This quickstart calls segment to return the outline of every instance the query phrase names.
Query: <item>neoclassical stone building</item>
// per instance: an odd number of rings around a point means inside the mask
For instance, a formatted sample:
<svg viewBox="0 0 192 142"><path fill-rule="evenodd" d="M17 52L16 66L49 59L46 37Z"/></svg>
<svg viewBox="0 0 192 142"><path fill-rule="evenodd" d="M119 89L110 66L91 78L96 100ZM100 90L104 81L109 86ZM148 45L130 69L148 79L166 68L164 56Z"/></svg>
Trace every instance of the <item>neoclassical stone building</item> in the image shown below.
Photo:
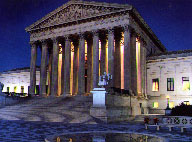
<svg viewBox="0 0 192 142"><path fill-rule="evenodd" d="M146 56L150 54L163 52L167 51L134 7L130 5L125 5L106 3L71 0L28 27L25 30L30 34L31 54L30 81L30 94L35 94L36 78L36 64L37 48L41 48L40 85L40 95L44 96L77 95L82 95L90 92L93 88L97 87L99 76L105 72L110 74L114 77L111 86L116 88L128 90L132 93L132 95L141 98L145 97L146 91ZM46 82L48 82L48 93L46 93ZM46 77L48 68L48 78Z"/></svg>

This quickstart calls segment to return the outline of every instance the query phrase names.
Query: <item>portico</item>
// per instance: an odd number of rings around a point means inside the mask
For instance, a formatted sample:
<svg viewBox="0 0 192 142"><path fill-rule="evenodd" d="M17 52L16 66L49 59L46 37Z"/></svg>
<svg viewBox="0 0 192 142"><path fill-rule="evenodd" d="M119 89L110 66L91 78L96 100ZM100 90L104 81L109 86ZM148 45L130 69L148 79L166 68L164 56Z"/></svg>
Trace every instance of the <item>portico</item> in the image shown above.
<svg viewBox="0 0 192 142"><path fill-rule="evenodd" d="M133 7L129 5L112 4L72 0L57 9L25 29L30 33L31 53L30 87L30 93L31 95L35 94L35 77L37 49L39 46L41 49L41 58L40 91L40 95L45 96L55 96L82 95L89 92L98 85L99 76L106 72L112 75L113 79L111 87L128 90L135 96L145 96L146 74L145 70L146 66L146 55L150 53L152 49L158 52L166 51L165 49L151 30ZM46 90L46 82L48 82L48 87Z"/></svg>

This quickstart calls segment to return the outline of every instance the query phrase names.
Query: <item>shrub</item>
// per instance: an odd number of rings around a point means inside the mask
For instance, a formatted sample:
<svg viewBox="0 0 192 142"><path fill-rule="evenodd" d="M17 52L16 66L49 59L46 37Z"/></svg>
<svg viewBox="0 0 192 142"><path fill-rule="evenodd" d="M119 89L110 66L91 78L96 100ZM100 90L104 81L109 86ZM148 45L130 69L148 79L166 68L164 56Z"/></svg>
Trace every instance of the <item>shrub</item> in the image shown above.
<svg viewBox="0 0 192 142"><path fill-rule="evenodd" d="M191 116L192 118L192 105L187 105L183 103L180 104L180 105L173 108L171 114L173 116Z"/></svg>

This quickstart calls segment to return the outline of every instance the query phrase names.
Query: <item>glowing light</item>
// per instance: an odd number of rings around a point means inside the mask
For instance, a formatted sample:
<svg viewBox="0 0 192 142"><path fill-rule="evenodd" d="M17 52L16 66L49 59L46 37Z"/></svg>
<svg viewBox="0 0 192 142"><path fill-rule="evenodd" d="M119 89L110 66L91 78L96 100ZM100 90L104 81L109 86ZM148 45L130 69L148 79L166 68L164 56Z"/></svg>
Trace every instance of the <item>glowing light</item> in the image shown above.
<svg viewBox="0 0 192 142"><path fill-rule="evenodd" d="M62 46L62 44L59 44L59 46Z"/></svg>
<svg viewBox="0 0 192 142"><path fill-rule="evenodd" d="M85 62L87 62L87 47L88 49L87 45L87 41L85 41Z"/></svg>
<svg viewBox="0 0 192 142"><path fill-rule="evenodd" d="M17 86L14 86L14 93L17 93Z"/></svg>
<svg viewBox="0 0 192 142"><path fill-rule="evenodd" d="M120 56L121 60L121 89L124 89L124 33L122 33L122 38L120 42L120 46L121 58Z"/></svg>
<svg viewBox="0 0 192 142"><path fill-rule="evenodd" d="M185 91L189 91L190 90L190 86L189 77L182 77L182 90Z"/></svg>
<svg viewBox="0 0 192 142"><path fill-rule="evenodd" d="M73 71L74 61L74 45L71 41L71 48L72 50L73 49L72 51L71 49L71 66L70 77L70 92L72 96L73 84Z"/></svg>
<svg viewBox="0 0 192 142"><path fill-rule="evenodd" d="M140 95L141 91L141 72L140 57L140 43L138 38L136 38L136 65L137 79L137 91Z"/></svg>
<svg viewBox="0 0 192 142"><path fill-rule="evenodd" d="M62 54L59 54L58 67L58 96L62 95L61 94L61 76L62 62Z"/></svg>
<svg viewBox="0 0 192 142"><path fill-rule="evenodd" d="M101 70L101 41L99 39L99 76L101 76L100 72Z"/></svg>
<svg viewBox="0 0 192 142"><path fill-rule="evenodd" d="M159 80L157 79L153 79L152 82L152 91L159 91Z"/></svg>
<svg viewBox="0 0 192 142"><path fill-rule="evenodd" d="M153 102L153 108L158 108L159 107L159 103L157 102Z"/></svg>
<svg viewBox="0 0 192 142"><path fill-rule="evenodd" d="M106 63L105 61L106 68L106 72L108 75L108 40L106 43Z"/></svg>
<svg viewBox="0 0 192 142"><path fill-rule="evenodd" d="M169 102L169 108L173 108L174 106L174 102Z"/></svg>

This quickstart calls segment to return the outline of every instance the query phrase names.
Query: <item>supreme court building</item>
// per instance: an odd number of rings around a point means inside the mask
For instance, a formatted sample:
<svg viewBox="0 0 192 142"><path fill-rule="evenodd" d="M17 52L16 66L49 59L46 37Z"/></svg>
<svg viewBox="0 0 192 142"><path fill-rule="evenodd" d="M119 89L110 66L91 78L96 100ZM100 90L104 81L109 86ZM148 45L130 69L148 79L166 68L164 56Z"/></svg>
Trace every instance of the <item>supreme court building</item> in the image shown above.
<svg viewBox="0 0 192 142"><path fill-rule="evenodd" d="M41 48L41 55L40 78L40 95L45 96L53 96L82 95L88 93L98 85L99 76L104 74L104 72L111 74L113 78L112 80L111 87L128 90L135 96L143 97L146 93L146 56L155 53L159 53L167 51L144 20L133 6L117 4L71 0L28 27L25 30L30 34L31 54L30 77L30 93L31 95L35 94L36 78L36 66L37 48ZM46 89L46 82L48 85L48 89Z"/></svg>

